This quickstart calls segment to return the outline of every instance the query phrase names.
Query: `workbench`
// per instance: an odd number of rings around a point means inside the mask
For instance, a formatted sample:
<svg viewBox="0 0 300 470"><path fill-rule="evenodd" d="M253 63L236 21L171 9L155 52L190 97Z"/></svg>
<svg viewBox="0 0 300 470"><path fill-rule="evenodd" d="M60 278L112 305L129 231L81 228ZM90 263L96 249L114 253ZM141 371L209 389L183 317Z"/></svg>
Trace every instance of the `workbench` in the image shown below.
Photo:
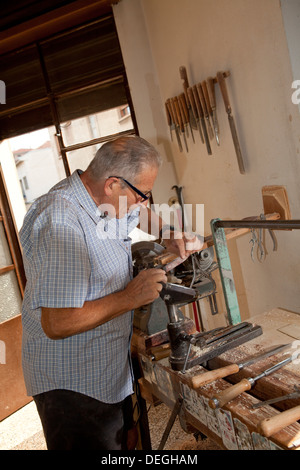
<svg viewBox="0 0 300 470"><path fill-rule="evenodd" d="M287 427L268 438L258 432L258 424L264 419L275 415L286 409L291 408L300 404L300 398L283 401L252 410L252 405L258 402L284 395L293 391L295 385L300 385L300 365L296 360L270 375L257 381L251 391L243 393L223 407L215 410L209 407L208 402L214 394L238 382L244 377L254 377L264 370L279 362L288 353L282 352L251 365L224 379L219 379L196 390L191 387L191 378L206 371L205 367L196 365L184 373L172 370L167 356L159 360L154 360L151 354L143 345L143 333L134 331L132 344L133 352L138 358L142 377L139 380L141 397L148 402L154 403L158 401L162 402L170 408L170 414L178 400L183 400L179 417L184 429L197 430L217 443L221 448L231 450L293 450L300 449L300 424L297 422ZM299 347L300 341L300 315L278 308L269 311L246 320L262 326L263 334L240 346L226 352L210 361L209 368L216 368L229 364L240 362L273 346L290 343L295 347ZM146 335L144 345L148 344Z"/></svg>

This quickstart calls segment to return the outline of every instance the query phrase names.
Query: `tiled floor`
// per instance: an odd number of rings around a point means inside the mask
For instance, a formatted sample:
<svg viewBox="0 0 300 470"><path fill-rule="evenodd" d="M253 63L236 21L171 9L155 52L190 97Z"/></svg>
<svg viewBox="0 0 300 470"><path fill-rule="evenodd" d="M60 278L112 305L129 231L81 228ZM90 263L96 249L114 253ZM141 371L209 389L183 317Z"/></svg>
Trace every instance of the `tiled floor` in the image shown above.
<svg viewBox="0 0 300 470"><path fill-rule="evenodd" d="M10 450L14 449L25 450L32 450L36 449L41 450L45 450L46 448L44 437L40 420L34 402L31 402L4 420L0 422L0 450Z"/></svg>
<svg viewBox="0 0 300 470"><path fill-rule="evenodd" d="M46 446L41 424L34 401L30 403L0 423L0 450L46 450ZM164 448L166 450L178 450L182 449L205 450L214 450L219 448L210 440L197 442L191 434L188 434L183 431L177 418L171 430L167 441ZM151 407L148 413L150 433L153 450L157 449L172 411L163 404L156 407Z"/></svg>

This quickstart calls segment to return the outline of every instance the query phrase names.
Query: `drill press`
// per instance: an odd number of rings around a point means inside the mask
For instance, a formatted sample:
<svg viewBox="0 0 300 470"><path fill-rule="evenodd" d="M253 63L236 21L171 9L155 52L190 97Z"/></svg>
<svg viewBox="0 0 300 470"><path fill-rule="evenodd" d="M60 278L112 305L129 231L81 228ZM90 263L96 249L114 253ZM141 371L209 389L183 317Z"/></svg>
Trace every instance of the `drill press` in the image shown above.
<svg viewBox="0 0 300 470"><path fill-rule="evenodd" d="M136 310L134 316L134 326L148 334L152 334L162 330L166 330L171 349L169 360L172 369L184 372L195 365L206 364L206 362L228 350L246 342L262 334L262 330L260 326L246 322L197 333L190 333L189 322L182 314L180 307L215 294L216 286L210 273L217 267L214 261L213 247L211 247L191 256L185 261L172 270L168 275L169 282L163 286L159 299L151 304ZM165 253L165 248L154 242L139 242L132 245L134 276L142 269L167 266L161 263Z"/></svg>

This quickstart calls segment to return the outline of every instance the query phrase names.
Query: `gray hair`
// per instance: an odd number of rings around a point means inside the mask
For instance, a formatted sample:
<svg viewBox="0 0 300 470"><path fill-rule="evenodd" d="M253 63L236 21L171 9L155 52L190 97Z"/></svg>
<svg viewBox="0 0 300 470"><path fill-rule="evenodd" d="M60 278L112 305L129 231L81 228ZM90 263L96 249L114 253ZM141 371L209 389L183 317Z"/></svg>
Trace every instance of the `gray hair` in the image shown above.
<svg viewBox="0 0 300 470"><path fill-rule="evenodd" d="M142 138L137 136L123 136L112 141L105 143L96 153L94 158L89 165L87 169L92 179L97 180L111 176L120 176L134 182L136 177L145 169L152 166L159 168L162 162L161 156L151 144Z"/></svg>

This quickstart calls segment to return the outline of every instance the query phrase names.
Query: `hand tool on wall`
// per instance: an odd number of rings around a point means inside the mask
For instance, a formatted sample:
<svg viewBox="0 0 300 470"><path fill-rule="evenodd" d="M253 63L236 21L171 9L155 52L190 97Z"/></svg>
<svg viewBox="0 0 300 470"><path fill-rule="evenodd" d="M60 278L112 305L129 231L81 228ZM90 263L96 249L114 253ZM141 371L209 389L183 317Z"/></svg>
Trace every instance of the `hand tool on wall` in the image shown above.
<svg viewBox="0 0 300 470"><path fill-rule="evenodd" d="M214 396L209 402L209 406L213 409L215 409L223 406L238 396L242 393L251 389L255 384L258 380L271 374L281 368L296 358L294 354L276 364L270 368L264 371L256 377L245 378L236 384L222 391Z"/></svg>
<svg viewBox="0 0 300 470"><path fill-rule="evenodd" d="M208 135L206 125L205 126L204 114L200 101L196 85L195 85L191 87L196 106L199 117L201 124L205 141L206 146L208 154L212 156L212 153Z"/></svg>
<svg viewBox="0 0 300 470"><path fill-rule="evenodd" d="M209 114L206 102L205 97L202 86L199 82L196 86L198 94L198 95L201 105L204 115L207 125L208 132L210 139L213 139L214 137L213 131L211 126L209 118Z"/></svg>
<svg viewBox="0 0 300 470"><path fill-rule="evenodd" d="M175 130L175 125L172 120L172 118L166 101L165 104L165 109L167 118L167 122L170 130L170 133L171 141L173 141L173 137L172 130Z"/></svg>
<svg viewBox="0 0 300 470"><path fill-rule="evenodd" d="M183 130L183 132L182 130L184 136L186 148L186 149L188 153L187 139L186 141L185 135L187 138L189 137L188 122L183 106L182 101L180 98L181 97L177 97L179 109Z"/></svg>
<svg viewBox="0 0 300 470"><path fill-rule="evenodd" d="M174 103L173 98L169 98L171 99L167 100L167 103L169 103L169 108L172 119L173 122L175 126L175 130L178 144L180 152L184 151L183 150L180 137L180 129L177 120L176 112Z"/></svg>
<svg viewBox="0 0 300 470"><path fill-rule="evenodd" d="M190 102L196 119L197 127L199 131L200 136L202 143L204 143L204 139L203 134L201 129L199 116L197 112L196 104L194 98L193 91L192 93L192 88L188 88L187 91L187 93L189 97L189 102Z"/></svg>
<svg viewBox="0 0 300 470"><path fill-rule="evenodd" d="M209 122L211 119L212 125L213 123L213 112L210 102L208 91L207 83L204 79L201 83L201 86L203 93L207 109L209 116ZM215 134L214 133L213 126L212 128L210 125L212 138L214 138Z"/></svg>
<svg viewBox="0 0 300 470"><path fill-rule="evenodd" d="M184 123L187 125L189 125L191 135L194 143L195 143L194 135L193 134L193 130L191 124L189 120L189 114L186 99L186 97L184 93L181 93L178 98L182 108L184 117ZM188 136L188 133L187 134Z"/></svg>
<svg viewBox="0 0 300 470"><path fill-rule="evenodd" d="M275 434L284 428L294 423L300 419L300 405L289 409L269 418L263 420L259 423L258 428L259 432L266 437L269 437Z"/></svg>
<svg viewBox="0 0 300 470"><path fill-rule="evenodd" d="M295 391L285 395L260 402L257 403L252 405L252 409L255 409L260 408L265 406L274 404L279 402L282 401L299 398L300 396L300 389L299 387L295 385L294 388Z"/></svg>
<svg viewBox="0 0 300 470"><path fill-rule="evenodd" d="M182 78L183 83L183 87L186 98L187 105L189 113L189 120L191 124L191 126L195 129L197 129L196 114L195 116L194 112L192 108L192 105L189 100L189 96L188 95L187 90L189 87L189 82L188 80L186 68L182 65L179 69L181 80Z"/></svg>
<svg viewBox="0 0 300 470"><path fill-rule="evenodd" d="M263 228L258 229L258 236L257 236L255 228L251 230L251 238L249 242L250 243L252 244L251 249L251 258L253 262L254 260L254 248L257 247L257 257L260 262L262 262L265 258L267 251L265 248L265 244L263 240ZM273 251L277 251L277 240L272 230L268 229L271 239L273 243ZM261 214L260 217L261 220L266 220L266 218L265 214Z"/></svg>
<svg viewBox="0 0 300 470"><path fill-rule="evenodd" d="M289 347L290 344L286 345L279 345L270 349L247 360L241 363L236 363L227 365L223 367L200 374L192 377L191 382L193 388L196 389L200 387L210 383L218 379L223 378L236 373L248 366L275 354Z"/></svg>
<svg viewBox="0 0 300 470"><path fill-rule="evenodd" d="M176 95L173 99L178 125L179 123L179 128L181 132L181 136L182 134L184 139L186 150L188 151L187 143L185 134L184 125L182 120L182 116L180 111L179 102L177 97Z"/></svg>
<svg viewBox="0 0 300 470"><path fill-rule="evenodd" d="M209 98L210 106L212 110L212 118L215 136L217 144L218 145L220 145L219 134L219 128L216 111L216 101L215 96L214 79L210 76L207 80L207 89Z"/></svg>
<svg viewBox="0 0 300 470"><path fill-rule="evenodd" d="M229 100L227 89L223 72L217 72L217 80L219 84L223 99L225 105L226 113L227 113L230 127L233 141L237 158L239 169L241 174L244 174L245 172L244 164L237 133L235 124L234 119L232 115L232 111L231 106Z"/></svg>

